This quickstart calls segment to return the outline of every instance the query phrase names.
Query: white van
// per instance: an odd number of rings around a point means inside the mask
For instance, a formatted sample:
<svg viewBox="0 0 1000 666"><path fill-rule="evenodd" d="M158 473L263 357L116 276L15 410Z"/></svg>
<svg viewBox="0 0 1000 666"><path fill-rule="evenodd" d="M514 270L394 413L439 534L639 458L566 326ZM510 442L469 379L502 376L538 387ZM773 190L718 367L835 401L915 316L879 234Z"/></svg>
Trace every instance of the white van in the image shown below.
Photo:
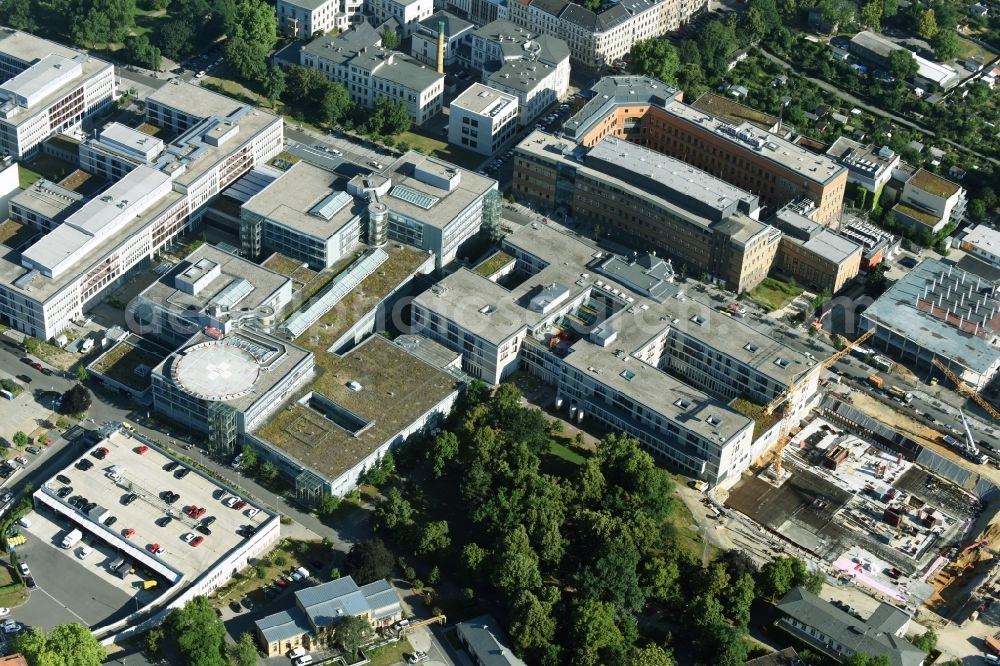
<svg viewBox="0 0 1000 666"><path fill-rule="evenodd" d="M313 663L313 657L309 654L293 659L294 666L303 666Z"/></svg>
<svg viewBox="0 0 1000 666"><path fill-rule="evenodd" d="M306 654L306 650L303 646L299 646L290 651L288 655L290 659L294 659L302 656Z"/></svg>
<svg viewBox="0 0 1000 666"><path fill-rule="evenodd" d="M24 528L30 528L31 526L31 521L26 517L21 517L17 522L17 524Z"/></svg>

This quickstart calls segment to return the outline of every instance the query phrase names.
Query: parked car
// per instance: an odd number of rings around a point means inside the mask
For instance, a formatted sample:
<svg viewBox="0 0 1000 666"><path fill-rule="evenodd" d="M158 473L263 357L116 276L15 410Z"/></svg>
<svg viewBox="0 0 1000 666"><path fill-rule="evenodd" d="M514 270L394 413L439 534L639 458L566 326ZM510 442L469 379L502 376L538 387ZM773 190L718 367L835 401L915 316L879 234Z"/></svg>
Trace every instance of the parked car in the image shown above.
<svg viewBox="0 0 1000 666"><path fill-rule="evenodd" d="M75 467L81 471L85 471L93 467L93 463L87 459L81 459L76 463Z"/></svg>
<svg viewBox="0 0 1000 666"><path fill-rule="evenodd" d="M105 520L105 525L109 527L113 525L117 522L117 517L115 516L111 516Z"/></svg>
<svg viewBox="0 0 1000 666"><path fill-rule="evenodd" d="M56 477L57 481L67 485L71 484L72 482L70 478L62 474L58 474Z"/></svg>
<svg viewBox="0 0 1000 666"><path fill-rule="evenodd" d="M26 450L29 454L35 455L39 455L42 451L36 447L32 446L30 446L26 448Z"/></svg>
<svg viewBox="0 0 1000 666"><path fill-rule="evenodd" d="M102 460L108 455L109 449L105 447L98 447L92 451L92 455L96 458Z"/></svg>
<svg viewBox="0 0 1000 666"><path fill-rule="evenodd" d="M77 559L83 560L87 558L92 551L91 547L83 546L77 551Z"/></svg>

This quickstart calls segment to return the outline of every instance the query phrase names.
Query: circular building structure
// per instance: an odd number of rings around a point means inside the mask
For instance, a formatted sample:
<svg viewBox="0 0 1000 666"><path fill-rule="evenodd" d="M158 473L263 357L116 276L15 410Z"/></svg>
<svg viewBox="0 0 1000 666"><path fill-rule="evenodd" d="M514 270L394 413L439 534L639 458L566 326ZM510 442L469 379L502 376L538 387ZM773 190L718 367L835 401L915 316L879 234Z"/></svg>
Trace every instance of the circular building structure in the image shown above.
<svg viewBox="0 0 1000 666"><path fill-rule="evenodd" d="M209 401L229 401L243 396L253 391L261 375L261 367L259 361L248 351L225 340L199 343L185 350L172 366L172 379L177 386L195 397Z"/></svg>

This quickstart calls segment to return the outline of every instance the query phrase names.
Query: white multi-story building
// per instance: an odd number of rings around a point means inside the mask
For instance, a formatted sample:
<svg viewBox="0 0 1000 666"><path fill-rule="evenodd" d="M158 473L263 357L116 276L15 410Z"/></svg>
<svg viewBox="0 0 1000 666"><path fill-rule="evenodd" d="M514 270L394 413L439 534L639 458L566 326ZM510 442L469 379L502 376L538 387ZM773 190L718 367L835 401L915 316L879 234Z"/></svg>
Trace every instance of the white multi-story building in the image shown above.
<svg viewBox="0 0 1000 666"><path fill-rule="evenodd" d="M568 44L573 59L585 66L597 69L610 65L624 57L636 42L657 37L677 29L695 13L708 5L705 0L638 0L634 2L603 4L599 14L567 0L509 0L507 19L531 31L560 38Z"/></svg>
<svg viewBox="0 0 1000 666"><path fill-rule="evenodd" d="M996 267L1000 267L1000 232L984 223L969 229L965 236L961 241L961 249L966 252Z"/></svg>
<svg viewBox="0 0 1000 666"><path fill-rule="evenodd" d="M958 223L964 214L966 206L966 190L954 182L921 168L906 180L900 195L900 200L893 208L897 221L913 228L935 234L951 223Z"/></svg>
<svg viewBox="0 0 1000 666"><path fill-rule="evenodd" d="M386 238L434 253L436 269L453 261L460 246L477 233L481 227L497 228L499 223L499 195L496 181L434 158L410 150L379 174L355 176L348 184L347 191L354 196L369 202L366 225L368 242L377 245Z"/></svg>
<svg viewBox="0 0 1000 666"><path fill-rule="evenodd" d="M18 159L34 155L42 141L56 134L81 125L85 120L107 108L115 97L114 69L111 64L58 44L8 28L0 28L0 78L4 81L0 88L0 150Z"/></svg>
<svg viewBox="0 0 1000 666"><path fill-rule="evenodd" d="M380 97L403 101L415 124L422 124L441 111L444 88L444 75L407 55L381 48L381 34L368 23L361 23L341 35L320 37L301 49L299 64L320 70L329 78L342 84L347 90L352 100L364 107L372 107Z"/></svg>
<svg viewBox="0 0 1000 666"><path fill-rule="evenodd" d="M26 333L45 339L53 338L83 312L84 308L133 273L147 268L149 260L199 219L207 202L255 166L265 163L283 149L283 119L191 84L174 81L157 90L146 101L147 121L180 133L153 166L138 166L19 254L9 252L0 262L0 322Z"/></svg>
<svg viewBox="0 0 1000 666"><path fill-rule="evenodd" d="M877 197L883 187L888 183L901 160L900 155L885 146L877 148L872 145L865 145L845 137L839 137L825 153L848 169L848 182L860 185Z"/></svg>
<svg viewBox="0 0 1000 666"><path fill-rule="evenodd" d="M117 180L139 165L150 165L163 153L164 142L156 137L113 121L108 125L94 138L88 139L79 145L79 158L81 168L91 173L102 176L110 180Z"/></svg>
<svg viewBox="0 0 1000 666"><path fill-rule="evenodd" d="M376 24L382 24L393 18L399 24L403 38L407 37L416 29L419 22L429 17L434 10L433 0L368 0L366 10L374 19Z"/></svg>
<svg viewBox="0 0 1000 666"><path fill-rule="evenodd" d="M475 83L453 100L449 107L449 122L448 131L449 143L485 155L491 155L508 145L515 136L518 126L518 99L514 96L478 83Z"/></svg>
<svg viewBox="0 0 1000 666"><path fill-rule="evenodd" d="M538 34L505 20L496 20L472 32L469 38L469 67L480 73L484 84L515 96L519 99L519 123L525 127L553 104L564 97L568 91L570 74L570 50L563 40L544 34Z"/></svg>
<svg viewBox="0 0 1000 666"><path fill-rule="evenodd" d="M334 29L345 31L352 25L363 21L364 0L276 0L276 12L279 29L282 33L295 37L308 38L316 34L322 34Z"/></svg>
<svg viewBox="0 0 1000 666"><path fill-rule="evenodd" d="M785 395L784 418L796 423L804 416L817 389L820 367L814 360L733 319L684 296L682 289L672 283L673 271L653 255L630 260L600 253L596 248L544 225L522 226L504 239L502 249L513 258L488 276L462 268L413 300L411 317L414 331L461 353L465 372L495 384L519 367L556 386L556 408L569 408L571 418L595 418L607 427L632 434L670 466L715 485L732 486L746 467L774 443L782 425L780 421L754 439L754 422L733 406L737 398L764 406ZM511 290L501 285L510 279L515 286Z"/></svg>
<svg viewBox="0 0 1000 666"><path fill-rule="evenodd" d="M361 229L366 206L352 196L334 185L339 178L336 174L303 161L296 164L241 206L241 242L244 255L254 258L276 252L306 263L316 270L329 268L354 250L361 239Z"/></svg>

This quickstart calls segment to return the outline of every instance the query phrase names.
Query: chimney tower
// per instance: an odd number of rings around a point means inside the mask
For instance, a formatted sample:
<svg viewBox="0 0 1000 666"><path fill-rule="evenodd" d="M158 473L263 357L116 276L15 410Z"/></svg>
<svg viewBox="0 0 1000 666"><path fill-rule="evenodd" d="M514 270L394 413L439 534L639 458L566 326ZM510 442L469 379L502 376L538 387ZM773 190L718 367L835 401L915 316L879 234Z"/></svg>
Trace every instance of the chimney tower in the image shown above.
<svg viewBox="0 0 1000 666"><path fill-rule="evenodd" d="M440 74L444 74L445 46L445 42L446 38L445 34L446 30L446 24L444 20L440 20L438 24L437 58L436 65L436 71Z"/></svg>

